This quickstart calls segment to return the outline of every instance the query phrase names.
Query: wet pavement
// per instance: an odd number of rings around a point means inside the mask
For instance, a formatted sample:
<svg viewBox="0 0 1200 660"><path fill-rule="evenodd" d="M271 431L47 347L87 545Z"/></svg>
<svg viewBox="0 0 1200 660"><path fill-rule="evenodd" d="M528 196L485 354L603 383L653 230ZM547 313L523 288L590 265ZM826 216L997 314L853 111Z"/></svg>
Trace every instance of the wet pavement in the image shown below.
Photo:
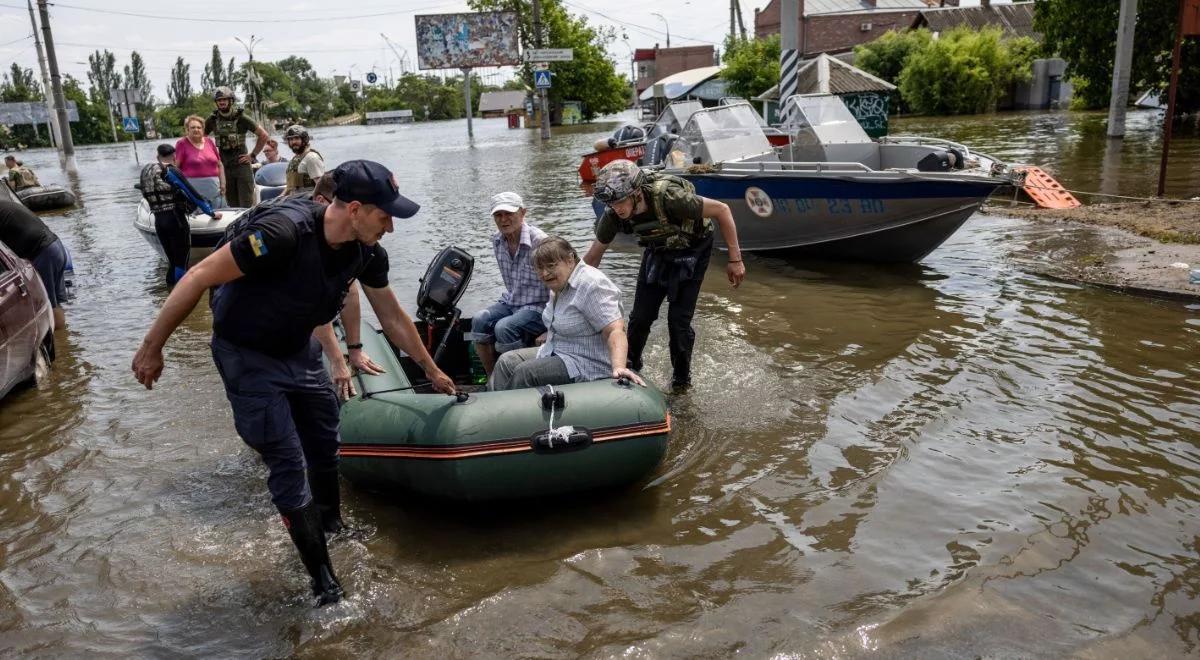
<svg viewBox="0 0 1200 660"><path fill-rule="evenodd" d="M1200 643L1200 450L1200 308L1072 285L1028 274L1016 257L1043 229L1021 220L979 214L920 264L902 267L747 259L747 283L733 292L715 267L704 287L697 315L697 387L671 400L675 423L667 459L645 482L625 491L474 508L347 490L347 510L371 535L335 545L331 553L350 597L334 608L309 609L306 577L266 495L265 472L236 436L207 345L211 317L202 305L166 346L167 370L153 392L140 388L128 370L133 351L167 293L156 256L133 227L136 167L128 146L80 148L78 180L68 181L47 151L23 155L45 181L71 183L83 206L48 219L75 255L77 292L49 382L0 401L0 653L42 656L690 657L699 656L1007 656L1178 657L1195 654ZM557 130L551 143L489 119L475 122L476 139L465 146L465 122L314 130L314 143L330 163L361 156L386 162L423 211L386 238L393 286L411 311L418 278L439 247L453 242L481 258L462 307L468 313L493 301L501 285L489 248L488 196L506 188L524 194L533 222L585 249L594 216L576 188L577 158L609 124ZM989 135L961 120L939 122L939 134L1012 158L1019 132L1040 137L1029 159L1049 164L1070 187L1100 187L1091 116L1022 113L980 123L998 127ZM1113 191L1143 195L1154 148L1127 139ZM631 299L638 257L628 249L607 254L603 266ZM661 386L669 381L664 327L654 328L646 375ZM931 130L902 119L892 132ZM1198 168L1195 155L1178 160L1185 173Z"/></svg>

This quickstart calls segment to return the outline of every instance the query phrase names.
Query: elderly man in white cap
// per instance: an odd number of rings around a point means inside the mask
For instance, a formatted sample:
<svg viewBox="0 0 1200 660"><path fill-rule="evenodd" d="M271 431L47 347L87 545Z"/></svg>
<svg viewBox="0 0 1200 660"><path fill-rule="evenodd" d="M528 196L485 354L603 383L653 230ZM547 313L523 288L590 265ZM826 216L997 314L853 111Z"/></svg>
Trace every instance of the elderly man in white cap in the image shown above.
<svg viewBox="0 0 1200 660"><path fill-rule="evenodd" d="M534 268L530 258L534 248L547 235L543 231L525 222L526 210L522 199L516 192L501 192L491 198L491 214L498 230L492 238L494 252L505 286L505 291L497 302L474 315L472 327L476 351L489 377L499 354L532 345L534 339L546 331L542 321L542 311L549 298L549 292Z"/></svg>

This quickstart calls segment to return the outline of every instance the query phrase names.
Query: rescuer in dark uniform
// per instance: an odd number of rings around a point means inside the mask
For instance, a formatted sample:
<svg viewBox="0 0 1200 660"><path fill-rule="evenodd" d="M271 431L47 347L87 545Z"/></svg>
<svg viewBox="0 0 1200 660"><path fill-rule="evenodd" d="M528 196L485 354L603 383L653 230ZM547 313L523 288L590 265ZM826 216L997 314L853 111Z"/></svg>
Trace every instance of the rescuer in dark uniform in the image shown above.
<svg viewBox="0 0 1200 660"><path fill-rule="evenodd" d="M198 209L218 221L222 216L219 212L215 212L208 203L188 182L186 177L175 166L175 148L167 143L157 146L157 162L146 165L140 175L140 188L154 216L155 233L168 259L167 284L174 285L187 269L191 244L191 232L187 214Z"/></svg>
<svg viewBox="0 0 1200 660"><path fill-rule="evenodd" d="M269 470L268 488L309 574L318 606L338 601L343 594L329 558L324 531L336 525L340 503L337 478L339 407L321 359L321 348L312 331L333 319L342 304L352 280L358 279L389 340L418 362L437 391L454 393L454 383L434 364L413 324L388 285L388 255L377 242L393 228L393 217L410 218L420 207L399 194L394 176L380 164L359 159L342 164L332 174L336 182L333 202L327 206L299 197L260 207L242 218L227 232L228 241L190 270L169 296L134 357L132 368L138 380L149 389L163 372L163 345L209 287L215 287L210 299L213 315L212 353L232 407L237 433L261 455ZM361 348L359 318L347 318L349 309L343 311L349 349Z"/></svg>
<svg viewBox="0 0 1200 660"><path fill-rule="evenodd" d="M672 389L683 390L691 385L691 357L696 335L691 323L713 247L713 223L714 219L728 248L727 278L734 288L746 277L735 224L728 204L696 195L694 187L685 179L661 173L644 171L630 160L615 160L598 171L594 197L608 208L595 224L595 240L584 257L585 263L597 268L604 253L619 231L637 235L639 245L644 247L627 333L629 343L628 358L631 369L642 370L642 354L652 325L657 318L663 299L668 299L669 352L673 370Z"/></svg>
<svg viewBox="0 0 1200 660"><path fill-rule="evenodd" d="M254 205L254 185L251 165L270 139L268 133L252 119L244 114L244 108L234 108L235 96L229 87L217 87L213 97L216 109L205 122L205 135L211 135L216 143L226 178L226 200L230 207L247 208ZM248 154L245 143L246 132L255 134L257 141L253 151Z"/></svg>

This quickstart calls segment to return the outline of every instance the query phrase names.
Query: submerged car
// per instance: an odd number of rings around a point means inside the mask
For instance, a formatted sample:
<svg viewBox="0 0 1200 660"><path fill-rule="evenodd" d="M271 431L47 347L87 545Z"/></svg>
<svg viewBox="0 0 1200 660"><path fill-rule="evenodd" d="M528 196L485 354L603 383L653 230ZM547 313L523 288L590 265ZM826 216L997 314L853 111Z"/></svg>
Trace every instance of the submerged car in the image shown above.
<svg viewBox="0 0 1200 660"><path fill-rule="evenodd" d="M42 282L31 263L18 257L4 244L0 242L0 399L21 384L31 384L45 375L54 356L54 324L52 310Z"/></svg>

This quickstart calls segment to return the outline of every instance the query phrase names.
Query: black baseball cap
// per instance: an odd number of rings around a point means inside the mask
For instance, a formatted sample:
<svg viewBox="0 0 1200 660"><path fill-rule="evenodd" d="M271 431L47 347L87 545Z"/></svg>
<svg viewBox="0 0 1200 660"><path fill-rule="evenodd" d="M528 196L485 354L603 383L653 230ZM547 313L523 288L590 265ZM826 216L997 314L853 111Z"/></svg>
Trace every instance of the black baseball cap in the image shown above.
<svg viewBox="0 0 1200 660"><path fill-rule="evenodd" d="M175 147L169 144L161 144L157 146L157 155L164 158L170 156L174 155L176 151Z"/></svg>
<svg viewBox="0 0 1200 660"><path fill-rule="evenodd" d="M420 208L418 204L400 194L394 175L385 167L377 162L366 160L353 160L342 163L332 172L336 185L334 196L342 202L356 201L377 206L395 217L408 218L416 214Z"/></svg>

